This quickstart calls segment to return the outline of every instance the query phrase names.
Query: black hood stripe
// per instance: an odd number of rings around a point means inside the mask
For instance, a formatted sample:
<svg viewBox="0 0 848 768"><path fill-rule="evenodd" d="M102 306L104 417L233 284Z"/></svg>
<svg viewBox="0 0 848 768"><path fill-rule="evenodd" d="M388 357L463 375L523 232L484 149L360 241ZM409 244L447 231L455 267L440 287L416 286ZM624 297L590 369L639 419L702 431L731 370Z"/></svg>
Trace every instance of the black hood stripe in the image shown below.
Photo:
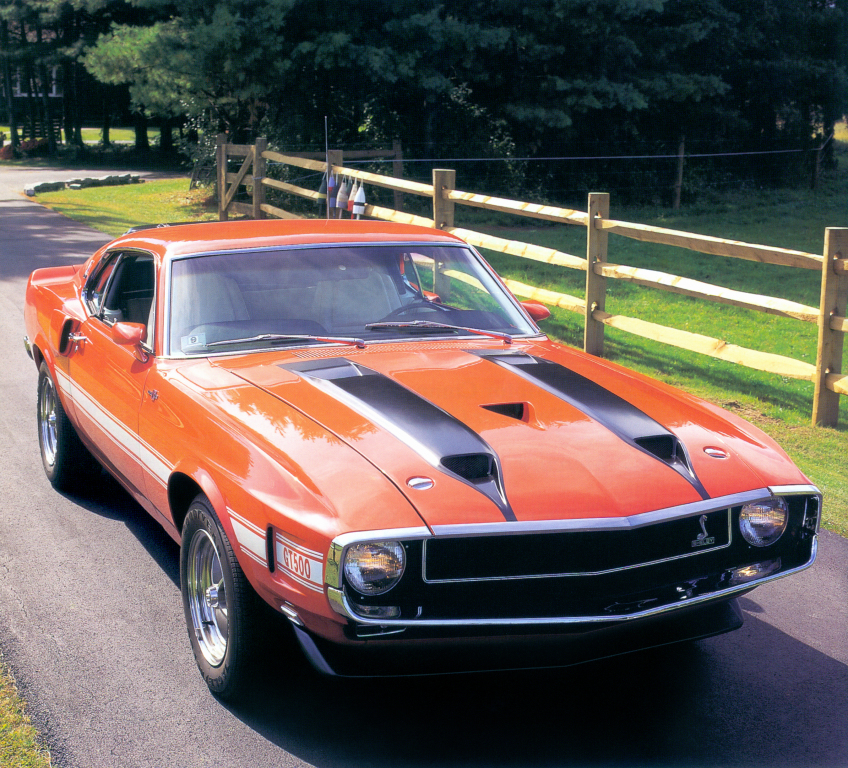
<svg viewBox="0 0 848 768"><path fill-rule="evenodd" d="M506 520L514 521L516 517L507 500L503 487L503 475L497 454L482 437L456 418L429 401L390 378L371 369L340 357L279 365L284 369L295 373L342 402L364 417L384 428L414 450L436 469L472 487L492 501L500 510ZM465 459L485 455L491 459L491 473L484 477L467 478L453 470L463 461L442 461L446 459Z"/></svg>
<svg viewBox="0 0 848 768"><path fill-rule="evenodd" d="M636 449L652 457L673 469L691 484L703 499L711 498L695 474L682 443L667 429L635 406L597 383L559 364L521 352L511 353L496 352L476 349L473 353L510 371L568 403L603 426ZM677 457L671 460L664 459L644 446L657 438L668 438L678 450L670 452Z"/></svg>

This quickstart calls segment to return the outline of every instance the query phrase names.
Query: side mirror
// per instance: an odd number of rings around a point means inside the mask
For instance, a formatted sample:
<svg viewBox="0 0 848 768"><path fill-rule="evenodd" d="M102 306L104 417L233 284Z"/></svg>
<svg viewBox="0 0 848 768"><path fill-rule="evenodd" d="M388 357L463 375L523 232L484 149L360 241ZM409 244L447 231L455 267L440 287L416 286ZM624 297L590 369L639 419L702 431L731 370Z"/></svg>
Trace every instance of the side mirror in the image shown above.
<svg viewBox="0 0 848 768"><path fill-rule="evenodd" d="M147 333L146 327L143 323L127 322L118 322L113 325L111 331L112 338L118 345L130 345L135 346L145 341Z"/></svg>
<svg viewBox="0 0 848 768"><path fill-rule="evenodd" d="M550 317L551 313L549 309L541 303L532 300L520 302L522 306L536 323Z"/></svg>

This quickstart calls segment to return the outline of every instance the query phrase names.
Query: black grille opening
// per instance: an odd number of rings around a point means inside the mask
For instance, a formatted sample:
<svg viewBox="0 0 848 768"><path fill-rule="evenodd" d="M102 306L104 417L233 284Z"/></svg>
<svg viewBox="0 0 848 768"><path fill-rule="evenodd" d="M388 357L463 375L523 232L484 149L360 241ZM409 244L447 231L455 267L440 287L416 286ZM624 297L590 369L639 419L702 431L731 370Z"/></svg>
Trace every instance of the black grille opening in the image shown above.
<svg viewBox="0 0 848 768"><path fill-rule="evenodd" d="M442 457L441 464L449 471L467 480L474 481L488 478L493 475L493 456L483 453Z"/></svg>
<svg viewBox="0 0 848 768"><path fill-rule="evenodd" d="M604 530L570 531L516 535L495 535L460 537L436 537L426 543L425 579L432 582L524 578L569 574L579 575L626 570L652 563L697 556L723 549L731 544L729 511L724 509L635 528ZM710 538L710 544L701 546L697 537L702 531L702 517Z"/></svg>
<svg viewBox="0 0 848 768"><path fill-rule="evenodd" d="M526 404L522 402L518 403L507 403L487 405L481 406L485 409L517 420L525 420Z"/></svg>

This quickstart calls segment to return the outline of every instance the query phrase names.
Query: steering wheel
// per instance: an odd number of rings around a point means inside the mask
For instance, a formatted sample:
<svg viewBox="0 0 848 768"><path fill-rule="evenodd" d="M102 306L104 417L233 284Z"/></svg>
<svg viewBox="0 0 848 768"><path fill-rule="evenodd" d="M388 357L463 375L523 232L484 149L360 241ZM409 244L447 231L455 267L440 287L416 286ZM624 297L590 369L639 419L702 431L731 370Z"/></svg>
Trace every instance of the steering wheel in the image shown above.
<svg viewBox="0 0 848 768"><path fill-rule="evenodd" d="M393 310L381 319L380 322L390 321L398 318L410 312L430 309L441 312L451 312L454 308L447 305L432 302L426 299L420 298L416 298L410 303L397 308Z"/></svg>

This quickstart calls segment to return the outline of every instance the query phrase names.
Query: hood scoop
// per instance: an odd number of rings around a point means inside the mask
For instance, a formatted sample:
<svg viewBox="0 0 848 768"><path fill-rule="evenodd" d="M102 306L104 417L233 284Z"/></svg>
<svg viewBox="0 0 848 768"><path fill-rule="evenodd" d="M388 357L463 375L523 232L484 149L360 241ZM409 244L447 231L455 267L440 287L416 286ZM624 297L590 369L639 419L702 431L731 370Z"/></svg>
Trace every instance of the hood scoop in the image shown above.
<svg viewBox="0 0 848 768"><path fill-rule="evenodd" d="M634 438L634 442L641 448L667 464L672 465L682 465L688 472L692 472L688 457L682 443L672 434Z"/></svg>
<svg viewBox="0 0 848 768"><path fill-rule="evenodd" d="M486 405L480 406L489 411L520 421L527 421L527 404L522 402L517 403L506 403Z"/></svg>
<svg viewBox="0 0 848 768"><path fill-rule="evenodd" d="M508 521L516 519L504 492L497 454L481 436L450 414L391 378L371 369L341 357L321 360L284 364L279 367L297 374L311 384L394 436L436 469L469 485L492 501Z"/></svg>
<svg viewBox="0 0 848 768"><path fill-rule="evenodd" d="M496 466L492 455L485 453L446 456L441 459L441 465L450 472L472 483L494 479L496 475Z"/></svg>

